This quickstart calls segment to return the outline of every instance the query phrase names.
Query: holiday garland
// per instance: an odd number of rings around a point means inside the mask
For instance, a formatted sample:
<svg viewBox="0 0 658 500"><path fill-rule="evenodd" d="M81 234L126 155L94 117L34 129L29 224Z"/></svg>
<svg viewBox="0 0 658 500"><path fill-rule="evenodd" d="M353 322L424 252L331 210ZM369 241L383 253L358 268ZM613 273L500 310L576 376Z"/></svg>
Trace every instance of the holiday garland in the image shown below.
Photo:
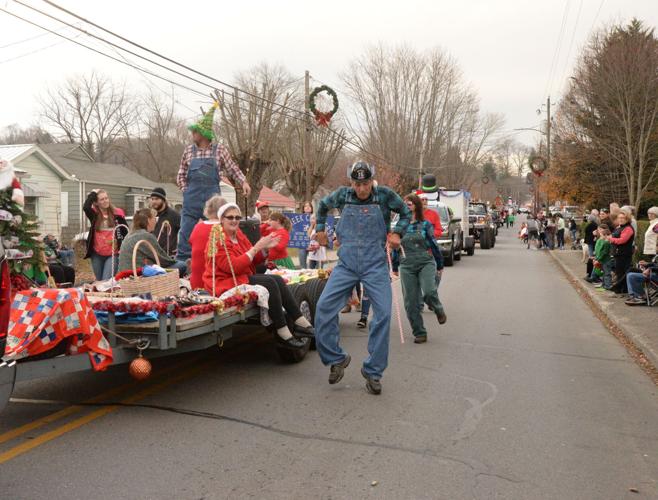
<svg viewBox="0 0 658 500"><path fill-rule="evenodd" d="M309 108L315 117L316 123L320 126L327 127L333 116L337 111L339 107L338 97L335 91L326 85L322 85L313 89L309 96ZM316 107L315 101L317 97L321 92L325 92L331 96L333 103L333 110L326 112L319 111Z"/></svg>
<svg viewBox="0 0 658 500"><path fill-rule="evenodd" d="M178 318L186 318L201 314L216 312L220 313L226 309L235 307L240 311L246 304L258 302L258 295L254 292L249 292L244 295L240 293L222 300L217 299L209 303L189 306L184 306L176 302L151 301L131 302L112 301L108 300L96 302L91 305L94 310L114 313L118 312L134 314L142 314L150 312L156 312L159 314L166 314Z"/></svg>

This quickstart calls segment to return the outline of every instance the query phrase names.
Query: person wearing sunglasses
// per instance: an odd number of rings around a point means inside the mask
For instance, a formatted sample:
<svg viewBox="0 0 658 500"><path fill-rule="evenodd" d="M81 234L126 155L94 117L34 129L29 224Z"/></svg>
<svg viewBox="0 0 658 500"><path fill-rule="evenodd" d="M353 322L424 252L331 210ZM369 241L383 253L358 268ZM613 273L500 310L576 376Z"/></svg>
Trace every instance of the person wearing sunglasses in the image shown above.
<svg viewBox="0 0 658 500"><path fill-rule="evenodd" d="M387 242L392 249L399 248L401 238L409 224L411 213L398 194L388 187L374 185L375 167L363 161L357 161L348 168L347 174L351 183L350 187L341 187L320 201L317 216L316 241L325 247L328 243L325 228L327 213L332 209L341 209L341 217L335 232L341 246L338 251L339 259L317 304L315 320L317 350L323 363L330 367L329 384L338 383L343 377L345 368L349 365L351 358L339 345L340 336L338 314L357 283L363 283L365 293L370 300L374 313L369 327L368 356L363 363L361 374L366 380L366 390L372 394L381 394L381 378L388 363L389 337L392 303L392 294L386 248ZM391 211L400 215L393 232L389 233Z"/></svg>
<svg viewBox="0 0 658 500"><path fill-rule="evenodd" d="M214 261L214 289L217 296L238 285L246 284L263 286L269 291L268 311L277 334L278 341L290 347L299 348L305 345L297 337L314 337L314 327L302 314L290 290L280 276L268 274L256 274L256 265L265 261L269 250L277 246L279 239L274 233L261 237L253 246L247 237L239 228L241 213L237 204L227 203L218 209L217 218L220 222L224 235L223 242L217 237ZM213 259L210 252L206 249L206 264L203 276L204 289L213 291ZM293 326L290 330L286 316L291 319ZM210 246L213 241L210 237L208 244Z"/></svg>

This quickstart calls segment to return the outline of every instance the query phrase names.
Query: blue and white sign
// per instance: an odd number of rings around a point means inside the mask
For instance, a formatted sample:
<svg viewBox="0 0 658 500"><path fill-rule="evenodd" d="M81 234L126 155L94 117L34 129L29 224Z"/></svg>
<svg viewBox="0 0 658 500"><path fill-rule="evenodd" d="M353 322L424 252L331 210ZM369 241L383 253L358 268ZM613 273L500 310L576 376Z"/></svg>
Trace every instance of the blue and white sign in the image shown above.
<svg viewBox="0 0 658 500"><path fill-rule="evenodd" d="M286 213L285 215L290 219L292 226L290 233L290 239L288 247L304 249L309 247L310 243L310 239L308 234L308 230L310 226L310 214L292 214ZM333 248L334 220L334 216L328 216L325 227L329 242L328 248Z"/></svg>

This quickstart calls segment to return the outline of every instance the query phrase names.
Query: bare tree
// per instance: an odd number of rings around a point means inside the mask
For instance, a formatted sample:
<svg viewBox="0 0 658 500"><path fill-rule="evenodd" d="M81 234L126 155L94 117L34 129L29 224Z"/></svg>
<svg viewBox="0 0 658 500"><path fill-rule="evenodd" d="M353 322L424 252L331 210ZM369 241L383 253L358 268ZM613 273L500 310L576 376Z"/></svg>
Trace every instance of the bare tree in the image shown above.
<svg viewBox="0 0 658 500"><path fill-rule="evenodd" d="M285 141L285 135L289 132L288 119L279 105L300 108L295 80L285 69L279 66L274 67L262 64L247 72L240 74L236 79L236 86L249 92L249 94L238 91L217 93L216 97L220 103L221 120L218 135L226 144L245 176L252 189L252 194L246 202L247 210L251 211L262 187L262 178L265 171L277 162L279 153L279 145Z"/></svg>
<svg viewBox="0 0 658 500"><path fill-rule="evenodd" d="M559 109L556 139L557 169L576 169L571 178L590 183L611 194L614 188L624 187L623 200L637 207L649 190L654 189L658 177L658 42L653 29L645 28L642 22L635 19L625 26L616 25L593 34L581 55L573 77L570 81L567 94Z"/></svg>
<svg viewBox="0 0 658 500"><path fill-rule="evenodd" d="M38 125L33 125L26 128L21 127L16 124L12 124L4 128L0 134L0 144L26 144L30 143L43 144L53 143L55 141L51 134Z"/></svg>
<svg viewBox="0 0 658 500"><path fill-rule="evenodd" d="M285 179L286 184L297 201L300 209L302 204L306 200L311 200L314 194L320 186L335 163L345 143L345 139L342 133L318 127L296 120L292 120L289 133L285 135L285 140L279 143L280 167ZM310 158L305 158L304 152L306 147ZM304 134L307 126L310 130L308 134ZM304 144L308 137L309 145Z"/></svg>
<svg viewBox="0 0 658 500"><path fill-rule="evenodd" d="M362 138L363 145L378 156L387 158L394 168L407 179L407 187L416 185L422 155L423 171L435 173L443 185L454 187L469 187L478 177L477 170L490 146L493 133L499 129L503 120L497 115L481 115L477 96L465 83L456 62L449 56L438 49L425 53L418 53L407 47L389 49L381 45L370 49L362 56L352 62L342 78L356 104L357 118L351 128L354 133Z"/></svg>
<svg viewBox="0 0 658 500"><path fill-rule="evenodd" d="M125 137L126 131L131 129L135 124L137 116L135 102L126 89L125 84L114 83L109 77L93 72L87 76L81 76L70 78L61 85L48 90L45 95L38 99L42 112L42 117L48 125L53 127L56 134L68 142L81 144L95 160L103 162L112 154L112 149L119 138Z"/></svg>

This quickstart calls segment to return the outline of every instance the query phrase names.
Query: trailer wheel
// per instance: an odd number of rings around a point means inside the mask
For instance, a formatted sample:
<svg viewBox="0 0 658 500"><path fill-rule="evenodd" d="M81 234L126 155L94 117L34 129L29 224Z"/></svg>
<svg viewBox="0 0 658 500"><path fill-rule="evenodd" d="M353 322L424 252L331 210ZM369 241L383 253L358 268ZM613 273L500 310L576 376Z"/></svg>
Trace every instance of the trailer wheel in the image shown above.
<svg viewBox="0 0 658 500"><path fill-rule="evenodd" d="M12 367L6 366L0 368L0 414L2 412L8 403L13 391L15 382L17 366L15 363Z"/></svg>
<svg viewBox="0 0 658 500"><path fill-rule="evenodd" d="M305 293L306 302L300 303L300 310L307 318L310 323L314 325L314 321L317 303L326 285L327 281L326 279L314 279L307 282ZM316 344L315 339L311 339L311 350L316 350ZM305 308L308 308L308 312L309 316L306 315Z"/></svg>

